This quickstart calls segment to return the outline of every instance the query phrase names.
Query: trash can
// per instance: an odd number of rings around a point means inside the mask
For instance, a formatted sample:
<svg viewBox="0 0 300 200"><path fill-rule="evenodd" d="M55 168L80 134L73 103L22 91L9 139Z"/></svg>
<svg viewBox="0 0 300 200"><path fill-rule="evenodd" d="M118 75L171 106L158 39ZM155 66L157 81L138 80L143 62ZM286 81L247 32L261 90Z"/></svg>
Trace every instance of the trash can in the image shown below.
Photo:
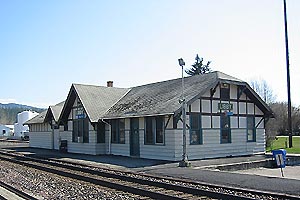
<svg viewBox="0 0 300 200"><path fill-rule="evenodd" d="M60 145L60 152L62 152L66 153L68 148L67 147L67 140L61 140Z"/></svg>
<svg viewBox="0 0 300 200"><path fill-rule="evenodd" d="M284 168L286 165L286 150L284 149L280 149L276 150L273 150L272 153L275 160L276 164L277 167Z"/></svg>

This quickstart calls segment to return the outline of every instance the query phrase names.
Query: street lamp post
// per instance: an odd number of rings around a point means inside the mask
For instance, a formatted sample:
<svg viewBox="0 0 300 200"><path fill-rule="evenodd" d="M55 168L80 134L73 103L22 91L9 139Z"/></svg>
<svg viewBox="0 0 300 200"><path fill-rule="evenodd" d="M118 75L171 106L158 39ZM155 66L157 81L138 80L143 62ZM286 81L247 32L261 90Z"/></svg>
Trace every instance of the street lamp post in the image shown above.
<svg viewBox="0 0 300 200"><path fill-rule="evenodd" d="M184 96L184 68L183 68L185 64L184 60L181 58L179 59L178 60L179 64L182 68L182 96L179 102L182 104L182 108L183 132L183 150L182 159L179 164L180 167L189 167L190 165L190 164L187 157L187 153L186 146L187 148L186 141L186 102Z"/></svg>

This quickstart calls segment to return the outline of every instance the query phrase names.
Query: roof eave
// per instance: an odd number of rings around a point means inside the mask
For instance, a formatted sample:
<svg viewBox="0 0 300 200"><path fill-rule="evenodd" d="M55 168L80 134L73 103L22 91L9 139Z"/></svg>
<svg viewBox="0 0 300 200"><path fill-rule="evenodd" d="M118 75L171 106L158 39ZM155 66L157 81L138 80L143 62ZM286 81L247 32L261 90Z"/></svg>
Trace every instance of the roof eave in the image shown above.
<svg viewBox="0 0 300 200"><path fill-rule="evenodd" d="M104 117L99 119L98 122L102 120L110 120L117 119L132 118L137 118L148 117L159 116L170 115L174 115L175 113L173 112L171 113L159 113L139 115L131 115L125 116L115 117L117 116L111 117Z"/></svg>

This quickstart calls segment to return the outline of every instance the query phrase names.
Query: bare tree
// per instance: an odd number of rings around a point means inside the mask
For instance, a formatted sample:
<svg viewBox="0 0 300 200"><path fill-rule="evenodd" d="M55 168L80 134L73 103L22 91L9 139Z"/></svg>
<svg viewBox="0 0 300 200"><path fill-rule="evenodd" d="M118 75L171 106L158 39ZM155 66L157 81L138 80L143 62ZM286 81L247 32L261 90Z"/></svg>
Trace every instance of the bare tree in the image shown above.
<svg viewBox="0 0 300 200"><path fill-rule="evenodd" d="M268 104L274 103L276 100L276 95L274 95L272 88L268 85L266 81L262 79L258 79L260 80L252 80L250 81L250 85L255 92Z"/></svg>
<svg viewBox="0 0 300 200"><path fill-rule="evenodd" d="M262 79L258 79L260 80L252 80L250 81L250 85L255 92L269 105L275 114L275 118L269 119L265 126L266 136L266 145L269 146L275 138L284 128L285 131L284 125L287 124L284 120L287 119L287 115L285 115L285 110L281 110L285 108L284 107L281 103L275 103L276 99L276 97L273 92L273 91L266 81Z"/></svg>
<svg viewBox="0 0 300 200"><path fill-rule="evenodd" d="M271 145L270 144L274 138L278 135L287 135L288 133L287 112L287 106L288 108L287 102L275 102L277 103L273 103L269 104L269 105L274 113L275 117L275 118L270 119L266 125L265 130L266 128L266 139L267 145ZM296 107L292 107L292 118L293 124L292 129L293 135L299 135L300 129L300 109Z"/></svg>

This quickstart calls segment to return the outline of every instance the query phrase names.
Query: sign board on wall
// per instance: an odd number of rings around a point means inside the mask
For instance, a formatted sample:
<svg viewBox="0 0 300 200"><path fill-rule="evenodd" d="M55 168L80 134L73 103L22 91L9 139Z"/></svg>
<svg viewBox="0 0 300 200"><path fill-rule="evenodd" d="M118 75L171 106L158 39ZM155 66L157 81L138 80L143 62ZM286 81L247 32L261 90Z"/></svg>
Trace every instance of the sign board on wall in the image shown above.
<svg viewBox="0 0 300 200"><path fill-rule="evenodd" d="M218 103L218 109L221 110L232 110L233 108L233 104L229 103Z"/></svg>

